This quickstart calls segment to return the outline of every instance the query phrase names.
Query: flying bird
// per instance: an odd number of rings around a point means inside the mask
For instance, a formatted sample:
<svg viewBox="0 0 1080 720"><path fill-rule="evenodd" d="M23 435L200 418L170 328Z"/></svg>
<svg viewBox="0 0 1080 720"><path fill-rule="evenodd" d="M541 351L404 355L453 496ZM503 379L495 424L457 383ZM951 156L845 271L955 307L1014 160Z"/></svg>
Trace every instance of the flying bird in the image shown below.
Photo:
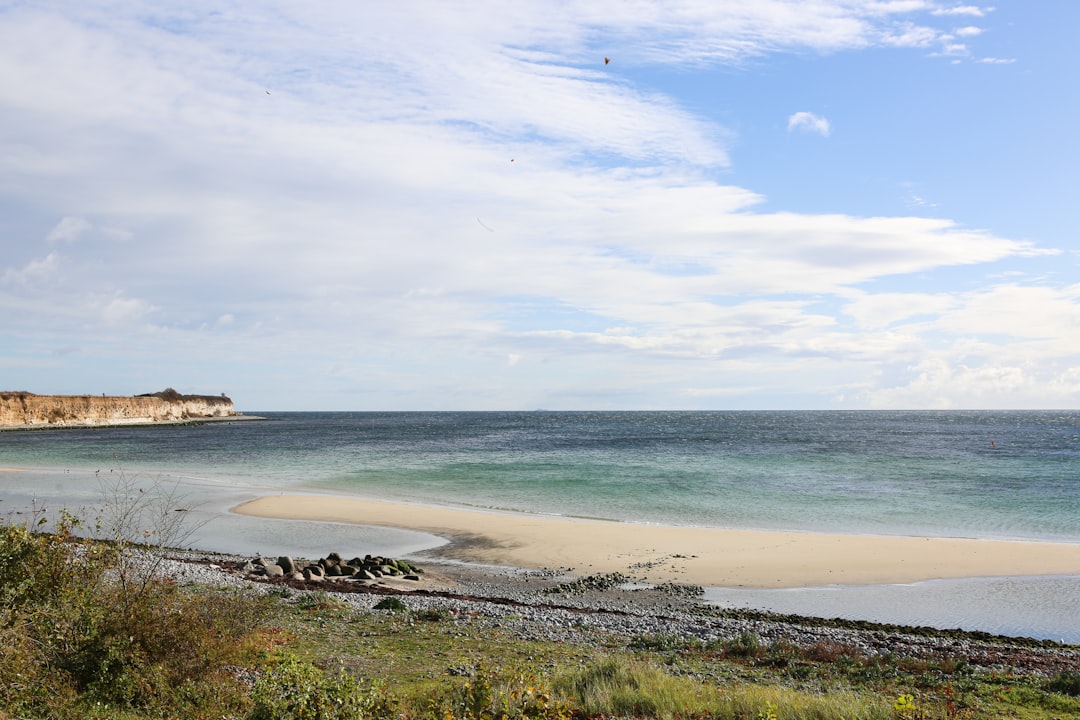
<svg viewBox="0 0 1080 720"><path fill-rule="evenodd" d="M606 57L604 59L604 64L606 65L610 63L610 58Z"/></svg>

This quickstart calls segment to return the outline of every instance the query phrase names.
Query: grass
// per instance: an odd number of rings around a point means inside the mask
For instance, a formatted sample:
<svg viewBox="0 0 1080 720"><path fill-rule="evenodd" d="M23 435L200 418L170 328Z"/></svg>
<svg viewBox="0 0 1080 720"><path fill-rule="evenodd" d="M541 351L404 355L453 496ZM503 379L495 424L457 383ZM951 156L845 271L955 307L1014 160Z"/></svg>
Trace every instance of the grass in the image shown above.
<svg viewBox="0 0 1080 720"><path fill-rule="evenodd" d="M855 647L824 643L804 648L745 635L709 644L670 636L601 637L580 644L522 640L512 620L493 621L445 612L358 611L344 604L316 606L294 603L288 607L276 606L268 619L284 649L319 667L342 670L358 678L383 681L383 690L394 694L398 716L424 718L432 706L453 710L452 717L476 717L477 696L488 697L493 707L508 698L519 697L529 689L565 704L546 718L566 712L575 717L662 717L759 718L771 711L780 720L795 718L1045 718L1080 717L1080 700L1069 694L1075 673L1064 672L1052 679L1004 674L978 675L960 658L943 657L928 661L897 657L863 657ZM473 692L472 716L463 709L469 703L447 699L454 693ZM911 696L909 702L896 705L903 696Z"/></svg>
<svg viewBox="0 0 1080 720"><path fill-rule="evenodd" d="M599 635L575 643L522 639L520 618L493 619L441 610L411 611L392 602L383 610L359 610L327 592L282 591L260 595L172 583L133 574L130 553L146 551L110 534L109 542L82 540L73 533L74 518L64 518L49 535L26 525L0 524L0 719L129 720L176 718L247 720L345 720L353 718L481 719L623 717L779 720L814 719L1080 718L1080 674L1069 669L1052 678L974 672L961 658L942 657L931 661L863 655L858 648L830 642L802 648L748 634L709 643L662 635L629 638Z"/></svg>

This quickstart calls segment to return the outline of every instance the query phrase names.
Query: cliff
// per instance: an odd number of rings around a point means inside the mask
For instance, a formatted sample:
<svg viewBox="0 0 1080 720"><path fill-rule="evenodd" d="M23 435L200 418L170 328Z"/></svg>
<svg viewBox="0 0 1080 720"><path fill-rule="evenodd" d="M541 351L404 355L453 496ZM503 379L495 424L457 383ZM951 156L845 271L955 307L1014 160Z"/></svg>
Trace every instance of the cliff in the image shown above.
<svg viewBox="0 0 1080 720"><path fill-rule="evenodd" d="M37 395L26 392L0 392L0 426L80 426L134 424L182 421L237 416L233 402L225 396L182 395L170 389L159 393L130 397Z"/></svg>

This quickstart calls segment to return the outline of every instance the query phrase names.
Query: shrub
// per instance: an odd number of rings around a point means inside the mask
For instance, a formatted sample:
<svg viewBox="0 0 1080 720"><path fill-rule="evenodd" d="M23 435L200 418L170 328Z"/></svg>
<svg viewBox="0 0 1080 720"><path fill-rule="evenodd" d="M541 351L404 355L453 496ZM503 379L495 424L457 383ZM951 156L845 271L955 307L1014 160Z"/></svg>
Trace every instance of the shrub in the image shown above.
<svg viewBox="0 0 1080 720"><path fill-rule="evenodd" d="M1080 697L1080 672L1066 670L1058 673L1047 685L1047 690L1074 697Z"/></svg>
<svg viewBox="0 0 1080 720"><path fill-rule="evenodd" d="M347 604L323 590L314 590L300 593L295 601L297 607L307 610L314 611L320 611L339 610L347 608Z"/></svg>
<svg viewBox="0 0 1080 720"><path fill-rule="evenodd" d="M429 715L436 720L566 720L572 716L570 706L560 694L535 677L517 674L507 676L494 671L489 671L481 665L467 681L448 692L429 700Z"/></svg>
<svg viewBox="0 0 1080 720"><path fill-rule="evenodd" d="M142 551L124 543L93 541L74 536L79 521L64 513L53 533L35 533L25 525L0 525L0 678L0 706L22 717L71 717L67 709L75 701L97 701L126 708L172 708L173 713L189 701L193 684L222 682L217 671L237 658L243 647L241 640L254 630L261 601L247 596L181 589L157 576L137 561Z"/></svg>
<svg viewBox="0 0 1080 720"><path fill-rule="evenodd" d="M71 717L77 695L64 673L51 670L43 664L33 637L23 623L0 628L0 709L0 718L7 718L1 713L6 710L17 717Z"/></svg>
<svg viewBox="0 0 1080 720"><path fill-rule="evenodd" d="M721 645L721 652L726 657L753 659L763 657L767 651L759 636L751 632L744 632L734 639L723 641Z"/></svg>
<svg viewBox="0 0 1080 720"><path fill-rule="evenodd" d="M804 654L807 658L816 662L836 663L842 659L856 659L862 657L863 653L857 646L832 641L820 640L807 648Z"/></svg>
<svg viewBox="0 0 1080 720"><path fill-rule="evenodd" d="M99 614L73 642L69 652L58 664L69 673L79 689L94 699L126 706L151 706L185 684L205 681L218 670L236 660L242 648L242 641L256 625L260 602L251 597L207 590L193 593L166 582L149 584L134 597L113 586L101 594L100 601L109 609Z"/></svg>
<svg viewBox="0 0 1080 720"><path fill-rule="evenodd" d="M454 615L449 609L440 607L441 608L433 608L419 611L414 614L415 618L422 621L433 622L446 622L454 619Z"/></svg>
<svg viewBox="0 0 1080 720"><path fill-rule="evenodd" d="M397 598L392 596L389 596L378 602L374 607L374 609L381 610L389 610L393 612L400 612L407 611L408 607L404 602Z"/></svg>
<svg viewBox="0 0 1080 720"><path fill-rule="evenodd" d="M0 705L18 713L35 711L46 706L58 707L66 705L75 695L72 679L58 663L73 649L72 636L93 625L92 609L111 555L107 548L77 541L71 533L72 520L66 515L54 533L34 533L25 525L0 525L0 660ZM45 517L39 517L36 526L45 525Z"/></svg>
<svg viewBox="0 0 1080 720"><path fill-rule="evenodd" d="M392 717L395 701L376 682L366 689L345 673L330 674L309 663L288 656L257 681L251 694L254 704L247 720L353 720L366 717L380 718Z"/></svg>

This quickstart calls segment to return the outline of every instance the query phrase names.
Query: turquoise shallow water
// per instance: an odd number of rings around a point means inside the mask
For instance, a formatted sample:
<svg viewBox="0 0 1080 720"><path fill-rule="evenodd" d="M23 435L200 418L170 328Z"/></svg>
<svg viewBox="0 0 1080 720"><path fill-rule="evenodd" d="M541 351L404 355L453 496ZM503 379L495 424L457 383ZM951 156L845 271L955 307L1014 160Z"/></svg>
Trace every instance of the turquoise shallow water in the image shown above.
<svg viewBox="0 0 1080 720"><path fill-rule="evenodd" d="M1080 412L791 412L689 413L628 413L265 413L275 421L196 426L0 433L0 464L7 465L175 474L232 487L305 488L394 499L661 523L730 527L1063 540L1080 542Z"/></svg>
<svg viewBox="0 0 1080 720"><path fill-rule="evenodd" d="M230 504L262 493L307 490L409 501L670 524L819 531L1033 539L1080 542L1080 413L1074 412L873 412L381 413L256 413L272 420L171 427L137 427L0 433L0 467L36 468L32 472L0 473L0 508L13 509L33 502L93 503L100 497L99 482L122 471L132 477L178 481L212 520L202 531L205 548L252 552L285 543L325 545L328 533L344 533L344 540L413 552L438 542L429 536L243 521L223 513ZM1036 629L1044 638L1074 627L1080 643L1080 613L1075 607L1080 587L1067 578L1010 585L1052 602L1033 604L1050 625ZM885 604L867 593L850 591L832 607L808 592L753 596L755 603L793 601L827 614L872 613ZM935 623L960 624L936 611L958 602L943 598L940 584L929 591L920 616ZM969 584L960 614L972 621L986 610L973 601ZM997 598L1001 616L1018 595L987 590L981 594ZM998 621L977 620L987 627L1015 627ZM747 595L716 601L735 604Z"/></svg>

